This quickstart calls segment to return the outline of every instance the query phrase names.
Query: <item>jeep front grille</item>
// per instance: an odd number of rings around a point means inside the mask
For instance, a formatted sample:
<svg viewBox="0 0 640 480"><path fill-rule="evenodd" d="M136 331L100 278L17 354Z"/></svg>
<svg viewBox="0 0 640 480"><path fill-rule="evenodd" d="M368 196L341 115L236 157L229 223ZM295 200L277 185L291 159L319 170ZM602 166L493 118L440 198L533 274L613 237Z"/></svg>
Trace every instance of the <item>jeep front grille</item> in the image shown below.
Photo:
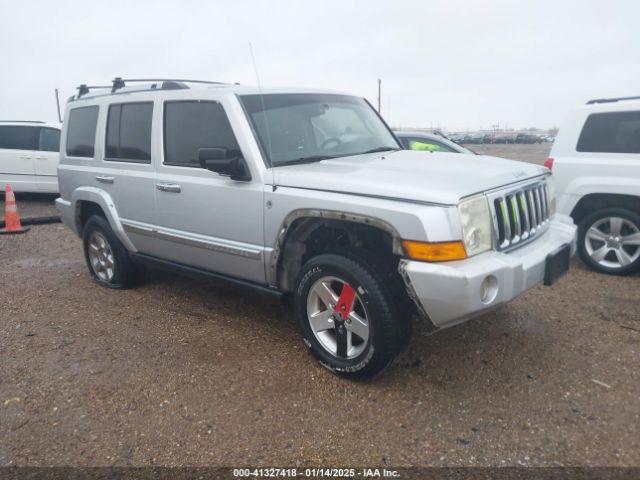
<svg viewBox="0 0 640 480"><path fill-rule="evenodd" d="M527 185L514 190L499 193L493 197L493 212L496 244L497 250L503 250L514 248L546 230L549 225L549 197L545 181Z"/></svg>

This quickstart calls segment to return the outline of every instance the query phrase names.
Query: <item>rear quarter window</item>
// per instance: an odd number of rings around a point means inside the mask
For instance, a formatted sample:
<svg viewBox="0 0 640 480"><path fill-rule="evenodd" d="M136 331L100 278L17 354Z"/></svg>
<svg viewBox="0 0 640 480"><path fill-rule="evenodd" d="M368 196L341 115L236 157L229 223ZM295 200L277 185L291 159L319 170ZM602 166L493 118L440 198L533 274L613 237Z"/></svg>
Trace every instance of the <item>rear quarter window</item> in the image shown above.
<svg viewBox="0 0 640 480"><path fill-rule="evenodd" d="M581 132L576 149L580 152L621 153L640 153L640 111L629 111L625 112L617 112L597 113L589 115Z"/></svg>
<svg viewBox="0 0 640 480"><path fill-rule="evenodd" d="M72 109L69 114L67 131L66 148L66 152L67 156L92 158L94 155L94 151L97 121L99 109L97 105Z"/></svg>

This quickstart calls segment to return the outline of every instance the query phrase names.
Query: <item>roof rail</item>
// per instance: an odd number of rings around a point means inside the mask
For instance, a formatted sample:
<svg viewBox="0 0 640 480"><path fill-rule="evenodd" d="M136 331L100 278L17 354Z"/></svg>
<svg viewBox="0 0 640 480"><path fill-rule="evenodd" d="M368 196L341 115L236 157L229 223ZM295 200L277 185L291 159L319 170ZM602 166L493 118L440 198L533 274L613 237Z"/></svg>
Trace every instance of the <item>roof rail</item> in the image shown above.
<svg viewBox="0 0 640 480"><path fill-rule="evenodd" d="M594 99L590 100L586 103L587 105L603 103L611 103L620 101L633 100L640 100L640 96L632 96L628 97L610 98Z"/></svg>
<svg viewBox="0 0 640 480"><path fill-rule="evenodd" d="M162 84L158 86L154 83L151 87L151 90L158 89L168 90L183 89L190 88L184 84L191 83L206 84L221 85L229 85L229 83L203 80L179 79L161 79L157 78L139 79L124 79L120 77L117 77L112 80L112 85L101 85L91 86L84 84L82 84L77 87L78 93L77 95L69 98L69 101L77 100L86 95L93 89L110 89L112 94L125 87L127 83L134 82L134 83L145 82L157 82Z"/></svg>
<svg viewBox="0 0 640 480"><path fill-rule="evenodd" d="M42 121L22 120L0 120L0 123L32 123L43 124L46 122Z"/></svg>
<svg viewBox="0 0 640 480"><path fill-rule="evenodd" d="M188 83L212 84L223 85L227 84L223 82L200 80L178 79L155 78L141 79L124 79L120 77L116 77L113 81L111 90L114 94L117 90L125 87L127 82L162 82L161 89L173 89L188 88L187 86L179 84Z"/></svg>

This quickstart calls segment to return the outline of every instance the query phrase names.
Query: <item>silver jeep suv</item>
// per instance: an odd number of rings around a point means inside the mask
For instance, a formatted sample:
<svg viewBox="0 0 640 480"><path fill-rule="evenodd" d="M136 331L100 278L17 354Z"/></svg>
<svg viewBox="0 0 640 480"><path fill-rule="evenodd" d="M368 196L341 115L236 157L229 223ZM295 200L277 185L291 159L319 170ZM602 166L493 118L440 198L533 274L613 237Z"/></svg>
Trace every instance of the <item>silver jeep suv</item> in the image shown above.
<svg viewBox="0 0 640 480"><path fill-rule="evenodd" d="M59 170L60 199L56 201L65 223L83 239L85 256L93 280L106 287L126 289L141 279L144 266L165 268L188 274L226 280L276 296L292 295L304 341L323 365L348 378L365 378L380 372L409 342L412 314L418 313L433 331L454 325L507 302L540 282L550 285L566 271L575 246L575 227L569 217L555 213L555 202L549 171L542 167L479 155L452 155L402 150L397 138L365 99L340 93L309 90L266 89L202 82L163 80L141 83L117 78L110 91L91 90L84 85L68 103L65 114Z"/></svg>

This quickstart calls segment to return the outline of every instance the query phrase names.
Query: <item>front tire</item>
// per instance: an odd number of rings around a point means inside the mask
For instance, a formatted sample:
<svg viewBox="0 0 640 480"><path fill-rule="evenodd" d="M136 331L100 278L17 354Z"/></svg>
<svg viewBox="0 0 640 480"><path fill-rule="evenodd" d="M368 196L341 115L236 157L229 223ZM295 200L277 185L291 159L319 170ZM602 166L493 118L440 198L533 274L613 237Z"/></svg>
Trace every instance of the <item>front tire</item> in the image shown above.
<svg viewBox="0 0 640 480"><path fill-rule="evenodd" d="M83 246L86 262L90 273L94 281L104 287L118 289L125 289L134 286L139 279L141 274L131 260L126 249L117 237L104 217L93 214L88 220L83 229Z"/></svg>
<svg viewBox="0 0 640 480"><path fill-rule="evenodd" d="M386 286L383 275L360 259L334 254L322 254L311 259L304 265L299 275L295 298L296 313L305 342L322 365L341 376L353 379L363 379L372 377L388 366L407 344L410 333L409 316L399 314L400 310L395 306L391 292Z"/></svg>
<svg viewBox="0 0 640 480"><path fill-rule="evenodd" d="M624 208L606 208L595 211L588 215L580 222L578 230L578 251L582 260L593 270L603 273L619 275L624 275L640 270L640 214Z"/></svg>

